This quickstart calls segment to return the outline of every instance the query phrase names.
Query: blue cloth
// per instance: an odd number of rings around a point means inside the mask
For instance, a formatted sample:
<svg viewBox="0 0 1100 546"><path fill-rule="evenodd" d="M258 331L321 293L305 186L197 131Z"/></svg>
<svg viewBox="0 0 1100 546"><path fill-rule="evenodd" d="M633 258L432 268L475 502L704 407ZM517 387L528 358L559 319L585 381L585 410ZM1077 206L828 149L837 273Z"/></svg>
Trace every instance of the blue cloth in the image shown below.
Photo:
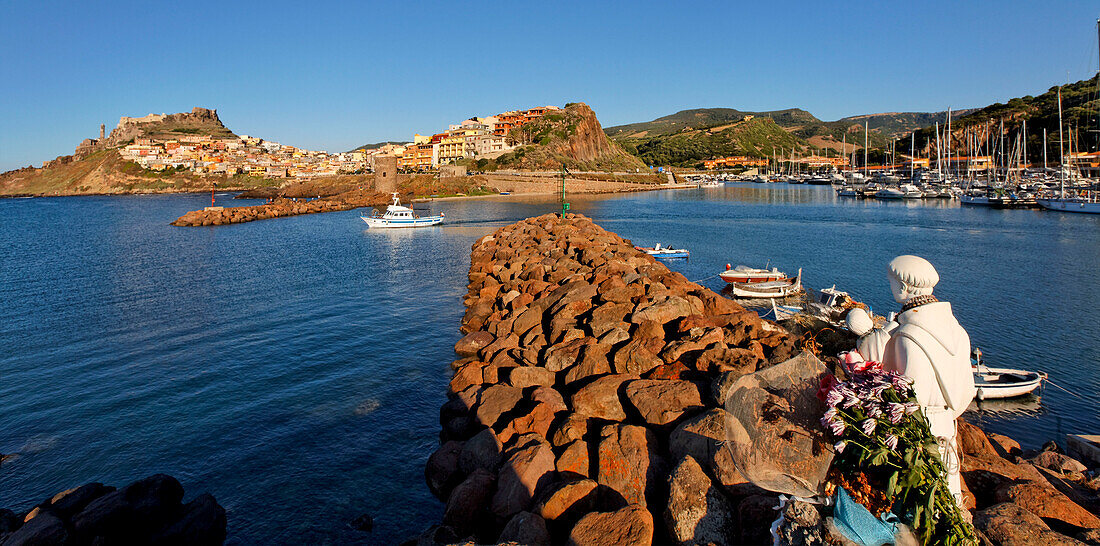
<svg viewBox="0 0 1100 546"><path fill-rule="evenodd" d="M834 499L834 521L839 531L848 539L863 546L880 546L884 544L894 544L894 539L898 518L892 513L885 514L881 520L877 518L865 507L852 499L843 487L838 487Z"/></svg>

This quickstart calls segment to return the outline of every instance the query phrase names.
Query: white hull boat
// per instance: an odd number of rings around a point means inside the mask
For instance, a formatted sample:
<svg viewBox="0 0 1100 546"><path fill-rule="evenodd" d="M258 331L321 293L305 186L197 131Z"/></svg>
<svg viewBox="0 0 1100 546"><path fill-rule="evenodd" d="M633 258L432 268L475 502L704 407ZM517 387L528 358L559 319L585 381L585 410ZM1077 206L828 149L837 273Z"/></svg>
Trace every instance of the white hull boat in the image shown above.
<svg viewBox="0 0 1100 546"><path fill-rule="evenodd" d="M897 200L906 198L905 193L896 188L891 188L887 187L889 188L884 188L876 192L874 195L876 198L881 199Z"/></svg>
<svg viewBox="0 0 1100 546"><path fill-rule="evenodd" d="M727 263L726 270L718 275L724 281L731 284L736 283L760 283L776 281L783 281L788 279L787 275L776 268L768 269L753 268L748 266L742 265L732 268Z"/></svg>
<svg viewBox="0 0 1100 546"><path fill-rule="evenodd" d="M432 226L441 224L444 218L444 214L422 217L415 214L413 210L400 204L398 194L394 192L392 202L384 213L380 214L376 211L370 216L361 216L362 220L371 228L411 228Z"/></svg>
<svg viewBox="0 0 1100 546"><path fill-rule="evenodd" d="M975 386L977 390L977 398L981 400L1011 398L1031 393L1040 387L1043 380L1046 376L1040 372L1001 368L989 368L983 365L973 367Z"/></svg>
<svg viewBox="0 0 1100 546"><path fill-rule="evenodd" d="M801 268L794 279L757 283L734 283L730 284L730 288L734 296L742 298L762 299L783 298L801 293L803 290L801 284Z"/></svg>
<svg viewBox="0 0 1100 546"><path fill-rule="evenodd" d="M688 259L690 256L690 252L686 249L677 249L666 247L662 247L659 243L652 247L645 247L635 246L635 249L642 251L658 259Z"/></svg>
<svg viewBox="0 0 1100 546"><path fill-rule="evenodd" d="M1100 214L1100 201L1092 200L1081 198L1041 198L1037 200L1039 205L1048 210L1063 212L1070 212L1092 214Z"/></svg>

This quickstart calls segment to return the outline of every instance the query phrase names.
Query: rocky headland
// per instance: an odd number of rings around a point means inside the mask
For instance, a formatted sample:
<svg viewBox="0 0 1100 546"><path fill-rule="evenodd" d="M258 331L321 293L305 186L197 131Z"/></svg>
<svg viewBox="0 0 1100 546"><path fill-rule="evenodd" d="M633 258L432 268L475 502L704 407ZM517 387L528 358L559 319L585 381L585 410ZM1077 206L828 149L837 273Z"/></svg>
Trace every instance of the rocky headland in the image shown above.
<svg viewBox="0 0 1100 546"><path fill-rule="evenodd" d="M814 379L828 370L812 353L816 346L729 300L684 278L581 215L544 215L503 227L473 244L466 306L447 401L440 410L441 444L425 465L427 485L446 504L442 520L412 543L734 544L772 543L770 525L777 519L778 493L757 486L771 476L801 478L828 468L833 453L816 419L793 421L793 413L820 411L780 389L769 387L764 405L749 412L758 445L772 444L754 465L745 465L745 453L729 448L730 401L749 400L739 388L749 384L777 386L790 369ZM1054 450L1024 453L1014 441L960 421L960 440L969 505L978 533L991 544L1097 544L1097 479L1080 463ZM796 501L786 504L778 533L784 543L841 544L828 509Z"/></svg>
<svg viewBox="0 0 1100 546"><path fill-rule="evenodd" d="M98 483L91 483L61 492L40 503L27 512L17 513L8 509L0 509L0 546L15 546L63 545L70 546L126 544L184 545L207 546L223 544L226 536L226 512L210 494L200 494L188 503L183 503L184 489L174 477L157 474L118 489Z"/></svg>

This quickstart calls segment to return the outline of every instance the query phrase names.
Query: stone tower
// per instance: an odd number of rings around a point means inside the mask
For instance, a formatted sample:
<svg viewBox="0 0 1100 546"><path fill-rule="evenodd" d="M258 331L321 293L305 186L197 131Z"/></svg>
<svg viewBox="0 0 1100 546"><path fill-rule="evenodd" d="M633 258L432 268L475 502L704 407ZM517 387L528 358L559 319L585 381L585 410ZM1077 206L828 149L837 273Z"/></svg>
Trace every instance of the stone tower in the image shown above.
<svg viewBox="0 0 1100 546"><path fill-rule="evenodd" d="M382 156L374 157L374 187L376 191L383 192L392 192L396 190L397 182L397 156Z"/></svg>
<svg viewBox="0 0 1100 546"><path fill-rule="evenodd" d="M101 124L100 129L99 135L99 139L102 140L105 138L105 124Z"/></svg>

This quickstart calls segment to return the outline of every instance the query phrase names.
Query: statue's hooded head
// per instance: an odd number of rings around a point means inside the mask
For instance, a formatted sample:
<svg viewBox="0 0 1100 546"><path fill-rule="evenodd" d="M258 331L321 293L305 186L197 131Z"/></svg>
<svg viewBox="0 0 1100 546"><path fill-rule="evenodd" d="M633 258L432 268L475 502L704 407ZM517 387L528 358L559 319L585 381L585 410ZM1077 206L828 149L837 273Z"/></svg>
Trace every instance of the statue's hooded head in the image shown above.
<svg viewBox="0 0 1100 546"><path fill-rule="evenodd" d="M932 294L934 286L939 282L939 276L932 264L923 258L911 255L903 255L895 258L888 265L889 280L895 301L903 304L913 297Z"/></svg>
<svg viewBox="0 0 1100 546"><path fill-rule="evenodd" d="M858 307L850 310L845 318L846 325L851 332L857 336L861 337L871 332L874 328L874 323L868 312Z"/></svg>

